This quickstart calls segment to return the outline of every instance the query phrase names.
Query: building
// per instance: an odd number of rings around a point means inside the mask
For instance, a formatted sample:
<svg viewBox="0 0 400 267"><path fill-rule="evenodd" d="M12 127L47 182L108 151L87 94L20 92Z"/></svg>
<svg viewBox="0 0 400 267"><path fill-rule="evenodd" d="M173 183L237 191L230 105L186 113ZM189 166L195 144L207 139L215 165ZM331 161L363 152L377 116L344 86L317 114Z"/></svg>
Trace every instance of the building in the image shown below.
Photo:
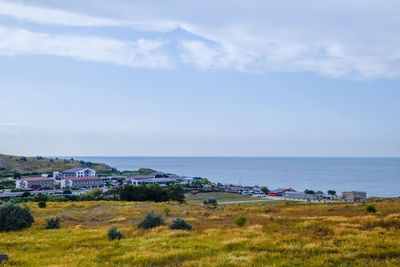
<svg viewBox="0 0 400 267"><path fill-rule="evenodd" d="M61 179L71 177L92 177L96 176L96 171L93 170L89 168L79 167L75 168L74 168L67 170L66 170L60 173Z"/></svg>
<svg viewBox="0 0 400 267"><path fill-rule="evenodd" d="M16 181L16 188L21 189L40 189L44 187L49 187L53 188L54 186L55 180L51 178L41 177L32 177L30 178L22 178Z"/></svg>
<svg viewBox="0 0 400 267"><path fill-rule="evenodd" d="M268 194L268 196L285 196L283 195L287 192L297 192L294 189L290 188L286 189L279 189L271 190Z"/></svg>
<svg viewBox="0 0 400 267"><path fill-rule="evenodd" d="M367 197L366 192L358 191L350 191L348 192L342 192L342 200L346 202L356 202L367 201Z"/></svg>
<svg viewBox="0 0 400 267"><path fill-rule="evenodd" d="M103 179L100 178L95 176L86 176L84 177L68 177L64 179L61 180L60 183L61 188L68 188L72 187L83 188L88 188L99 187L103 185Z"/></svg>
<svg viewBox="0 0 400 267"><path fill-rule="evenodd" d="M181 178L172 177L158 178L137 178L137 176L135 176L131 178L130 181L132 185L147 184L154 184L167 185L175 183L178 183L182 182Z"/></svg>
<svg viewBox="0 0 400 267"><path fill-rule="evenodd" d="M288 198L297 199L314 200L316 200L320 198L319 196L321 195L317 194L306 194L302 192L296 192L288 191L284 193L284 196Z"/></svg>

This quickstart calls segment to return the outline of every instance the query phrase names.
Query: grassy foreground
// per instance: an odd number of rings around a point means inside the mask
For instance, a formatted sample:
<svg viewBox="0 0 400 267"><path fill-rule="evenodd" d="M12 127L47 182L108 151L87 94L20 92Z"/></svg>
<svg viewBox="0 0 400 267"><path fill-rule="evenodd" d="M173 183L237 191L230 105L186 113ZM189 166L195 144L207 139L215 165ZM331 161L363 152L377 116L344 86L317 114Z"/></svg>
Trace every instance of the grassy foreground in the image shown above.
<svg viewBox="0 0 400 267"><path fill-rule="evenodd" d="M375 203L378 213L369 215L362 204L314 204L247 206L220 206L214 209L205 207L194 201L187 204L138 202L93 202L47 203L47 208L39 209L36 203L29 203L35 222L32 228L17 232L0 233L0 253L7 253L10 260L5 266L186 266L386 266L400 266L400 201L395 201ZM146 211L153 210L160 213L167 204L171 213L165 218L168 225L174 217L184 217L194 228L193 232L170 230L167 225L149 230L139 230L136 225ZM56 230L44 230L45 219L57 216L61 219L61 228ZM111 241L107 240L107 229L112 225L116 225L123 234L123 239ZM244 214L248 222L242 229L235 225L235 217Z"/></svg>

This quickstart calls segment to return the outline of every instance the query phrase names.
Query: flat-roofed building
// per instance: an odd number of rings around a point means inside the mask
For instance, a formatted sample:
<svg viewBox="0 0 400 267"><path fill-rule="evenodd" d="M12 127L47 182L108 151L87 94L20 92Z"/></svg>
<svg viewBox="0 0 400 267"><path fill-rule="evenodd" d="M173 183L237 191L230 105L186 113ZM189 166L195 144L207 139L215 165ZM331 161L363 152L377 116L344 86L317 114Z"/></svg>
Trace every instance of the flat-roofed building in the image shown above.
<svg viewBox="0 0 400 267"><path fill-rule="evenodd" d="M74 168L66 170L62 172L61 173L61 178L76 177L87 177L92 176L92 177L96 176L96 171L93 170L93 169L81 167L76 167L78 168Z"/></svg>
<svg viewBox="0 0 400 267"><path fill-rule="evenodd" d="M85 177L69 177L61 180L60 183L61 188L77 187L80 188L88 188L99 187L103 185L103 179L100 178L95 176L87 176Z"/></svg>
<svg viewBox="0 0 400 267"><path fill-rule="evenodd" d="M343 201L348 202L362 202L367 201L367 197L366 192L362 191L351 191L347 192L342 192L342 197Z"/></svg>

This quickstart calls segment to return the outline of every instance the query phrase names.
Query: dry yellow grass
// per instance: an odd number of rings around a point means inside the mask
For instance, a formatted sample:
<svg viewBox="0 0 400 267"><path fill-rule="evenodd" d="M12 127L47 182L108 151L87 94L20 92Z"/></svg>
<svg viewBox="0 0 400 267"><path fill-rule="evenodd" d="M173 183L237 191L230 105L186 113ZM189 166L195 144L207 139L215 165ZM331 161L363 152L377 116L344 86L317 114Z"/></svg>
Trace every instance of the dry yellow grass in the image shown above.
<svg viewBox="0 0 400 267"><path fill-rule="evenodd" d="M150 230L139 230L136 225L146 211L153 210L161 214L165 203L157 203L107 202L94 202L49 203L45 209L37 209L37 203L28 204L36 221L31 228L18 232L0 233L0 253L8 253L10 261L4 266L184 266L385 266L400 266L400 202L396 201L376 203L378 213L372 215L365 212L363 204L323 204L248 206L225 206L211 209L195 203L185 204L169 203L170 213L166 220L168 225L174 217L183 217L194 226L194 230L189 232L185 231L170 230L167 225ZM61 219L61 228L56 230L44 230L45 219L56 216ZM111 241L107 240L107 229L112 225L116 225L123 234L123 239ZM237 227L234 221L237 216L244 214L248 223L242 228Z"/></svg>

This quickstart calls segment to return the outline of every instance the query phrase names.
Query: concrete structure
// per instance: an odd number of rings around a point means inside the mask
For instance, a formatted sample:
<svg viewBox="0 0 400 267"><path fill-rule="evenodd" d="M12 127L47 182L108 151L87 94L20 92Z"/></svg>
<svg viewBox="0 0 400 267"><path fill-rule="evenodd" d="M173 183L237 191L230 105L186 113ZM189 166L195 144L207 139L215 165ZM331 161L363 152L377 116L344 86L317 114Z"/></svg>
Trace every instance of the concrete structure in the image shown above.
<svg viewBox="0 0 400 267"><path fill-rule="evenodd" d="M306 194L302 192L295 192L289 191L284 193L284 196L288 198L297 199L315 200L320 199L318 194Z"/></svg>
<svg viewBox="0 0 400 267"><path fill-rule="evenodd" d="M356 202L367 201L367 197L366 192L358 191L351 191L347 192L342 192L342 197L343 201L348 202Z"/></svg>
<svg viewBox="0 0 400 267"><path fill-rule="evenodd" d="M39 177L32 177L30 178L22 178L16 181L16 188L21 189L38 189L42 188L46 186L53 188L54 186L55 180L51 178Z"/></svg>
<svg viewBox="0 0 400 267"><path fill-rule="evenodd" d="M61 178L63 179L70 177L92 177L96 176L96 172L93 170L89 168L84 168L80 167L78 168L74 168L61 172Z"/></svg>
<svg viewBox="0 0 400 267"><path fill-rule="evenodd" d="M68 188L72 187L83 188L88 188L99 187L103 185L103 181L101 178L93 176L88 176L84 177L69 177L61 180L60 183L61 188Z"/></svg>

